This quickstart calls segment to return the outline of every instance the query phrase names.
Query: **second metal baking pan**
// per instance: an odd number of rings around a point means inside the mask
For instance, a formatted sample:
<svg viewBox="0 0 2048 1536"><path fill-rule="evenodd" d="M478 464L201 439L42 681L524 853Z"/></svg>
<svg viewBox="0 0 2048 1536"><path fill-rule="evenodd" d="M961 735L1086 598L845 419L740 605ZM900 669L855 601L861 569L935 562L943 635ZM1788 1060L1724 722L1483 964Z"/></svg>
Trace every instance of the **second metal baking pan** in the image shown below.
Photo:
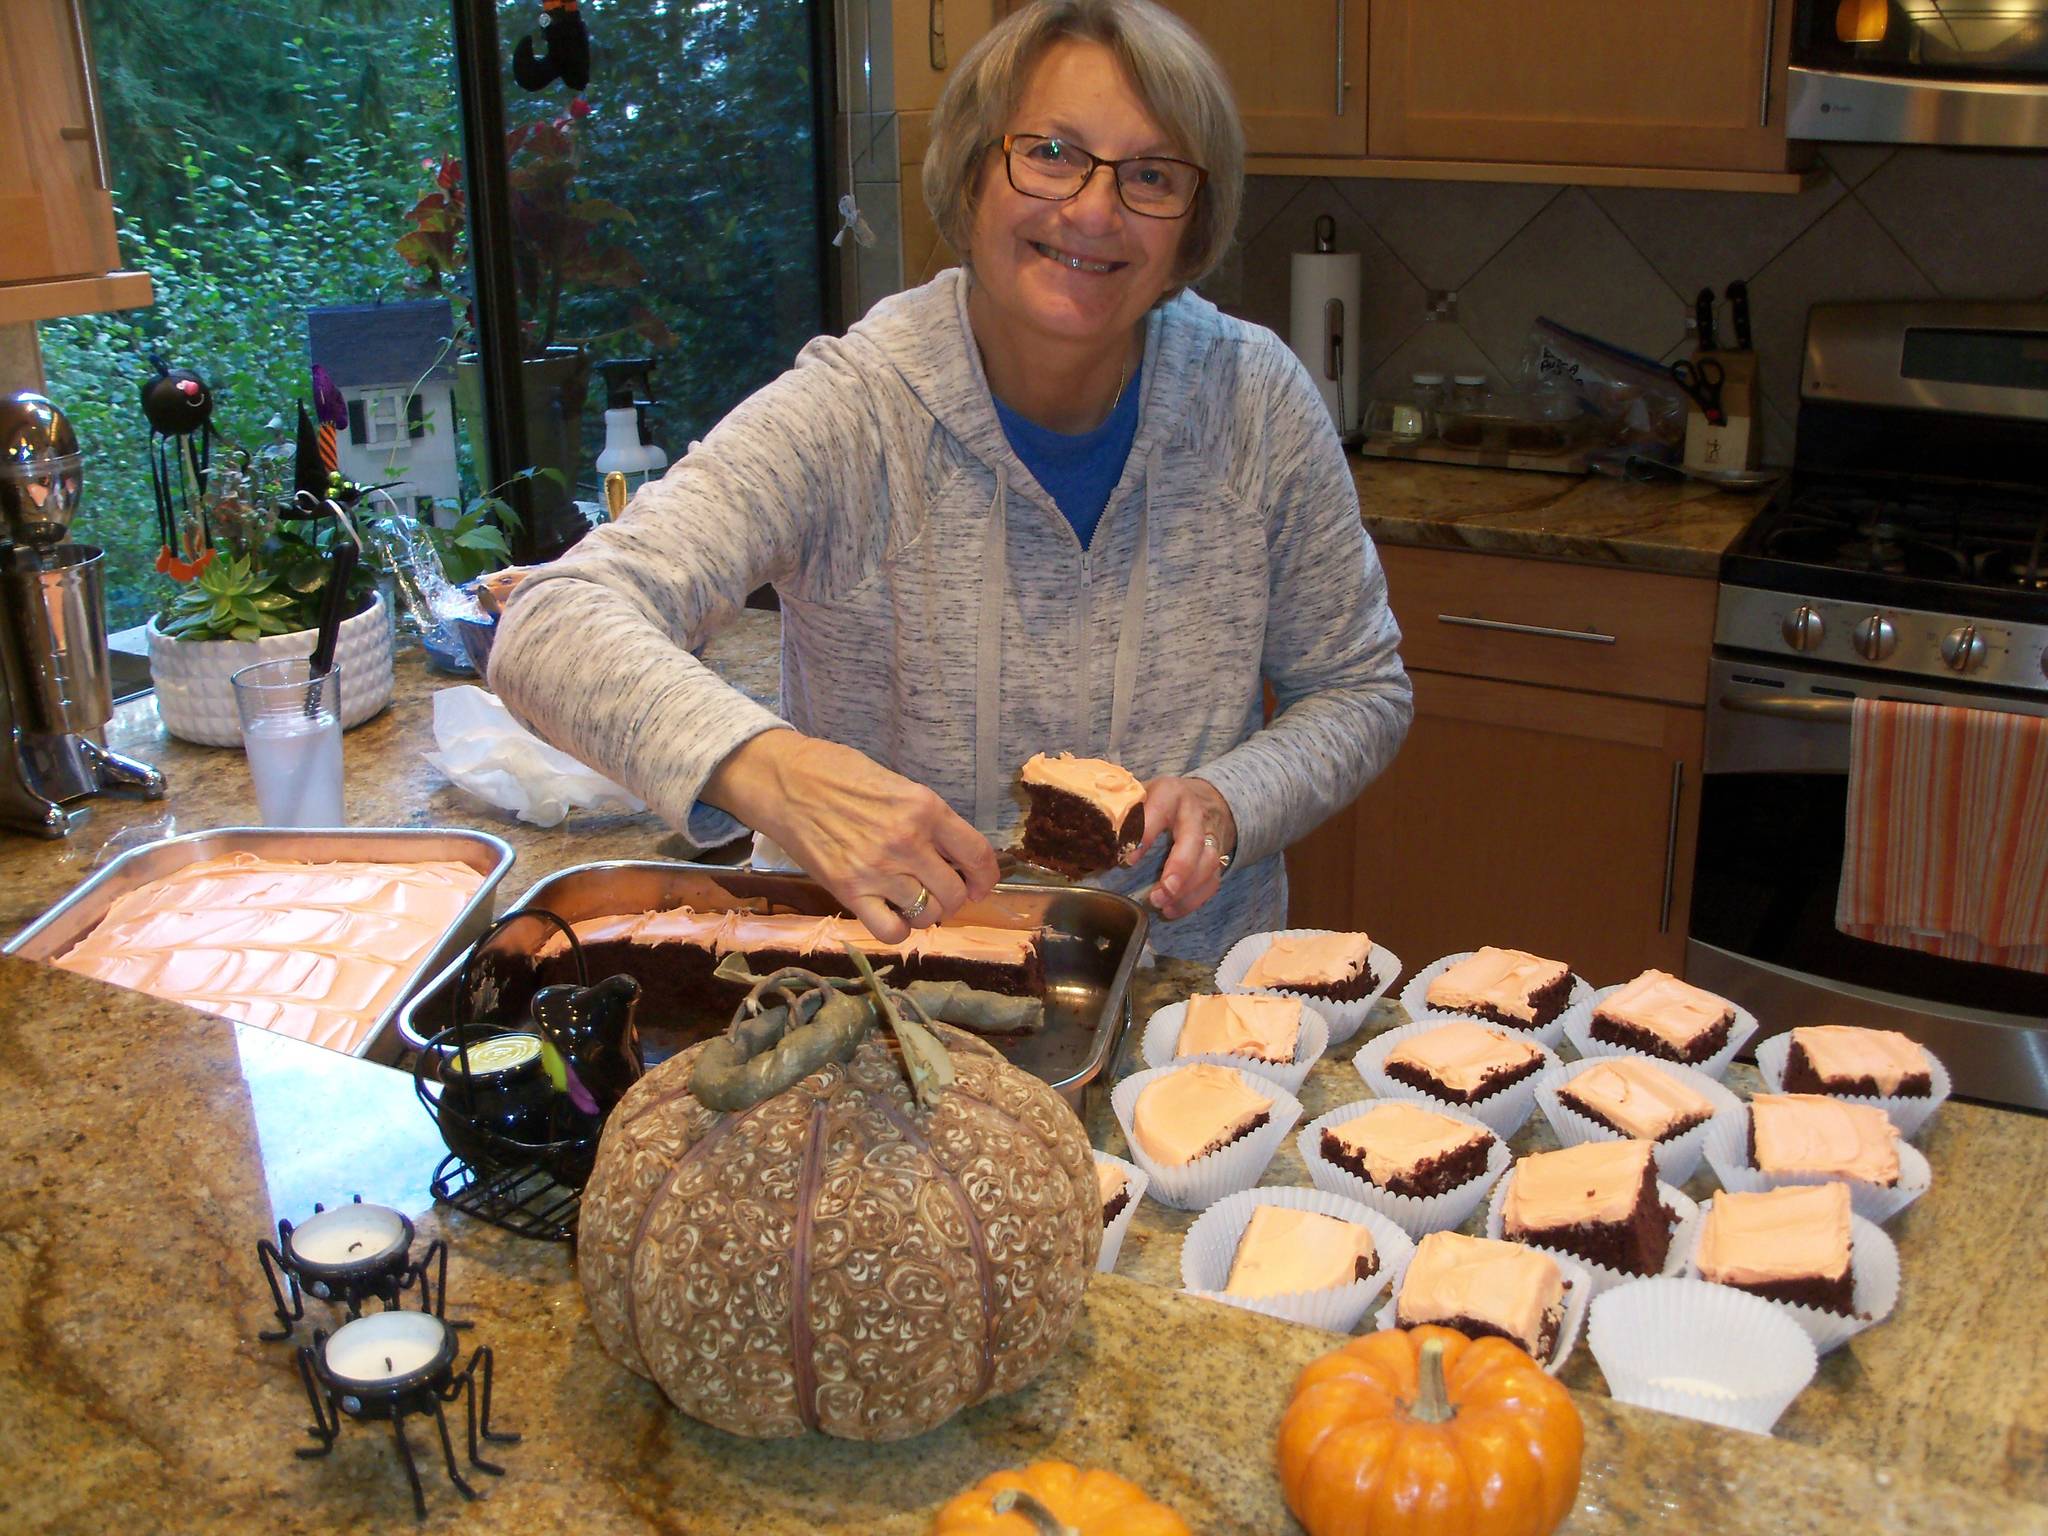
<svg viewBox="0 0 2048 1536"><path fill-rule="evenodd" d="M1125 897L1085 887L1007 883L959 913L957 923L1044 930L1047 1022L1043 1032L1013 1043L996 1040L1010 1061L1047 1081L1078 1109L1083 1090L1107 1069L1129 1016L1128 985L1144 945L1149 919L1142 908ZM800 876L667 861L609 861L567 868L537 882L511 910L540 908L572 922L687 907L702 911L757 910L834 916L844 910L824 888ZM393 1034L411 1050L456 1021L457 985L464 957L458 957L400 1009ZM510 1022L530 1000L531 986L507 985L502 966L484 966L470 980L469 1021ZM493 962L531 955L554 931L538 921L515 925L493 944ZM699 1039L728 1022L724 1017L689 1021ZM687 1041L650 1039L650 1054L664 1053Z"/></svg>
<svg viewBox="0 0 2048 1536"><path fill-rule="evenodd" d="M397 995L382 1009L352 1054L387 1063L398 1061L402 1048L390 1025L423 978L433 975L466 950L488 929L495 889L514 861L514 850L503 839L479 831L405 828L356 828L304 831L246 827L209 830L168 838L126 852L88 878L7 943L0 952L50 962L89 934L122 894L190 864L245 852L268 858L309 862L359 861L404 864L454 862L469 865L483 881L434 949L420 961Z"/></svg>

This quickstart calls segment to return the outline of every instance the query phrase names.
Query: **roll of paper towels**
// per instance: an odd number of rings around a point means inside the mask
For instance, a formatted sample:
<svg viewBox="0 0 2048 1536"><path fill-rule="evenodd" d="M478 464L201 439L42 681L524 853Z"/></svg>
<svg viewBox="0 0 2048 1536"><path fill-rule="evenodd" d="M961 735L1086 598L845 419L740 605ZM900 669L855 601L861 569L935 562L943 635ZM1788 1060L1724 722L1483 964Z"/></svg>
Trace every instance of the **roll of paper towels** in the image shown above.
<svg viewBox="0 0 2048 1536"><path fill-rule="evenodd" d="M1362 416L1359 361L1359 309L1361 289L1361 257L1357 254L1323 250L1293 254L1291 264L1290 344L1319 387L1339 434L1346 437L1356 431Z"/></svg>

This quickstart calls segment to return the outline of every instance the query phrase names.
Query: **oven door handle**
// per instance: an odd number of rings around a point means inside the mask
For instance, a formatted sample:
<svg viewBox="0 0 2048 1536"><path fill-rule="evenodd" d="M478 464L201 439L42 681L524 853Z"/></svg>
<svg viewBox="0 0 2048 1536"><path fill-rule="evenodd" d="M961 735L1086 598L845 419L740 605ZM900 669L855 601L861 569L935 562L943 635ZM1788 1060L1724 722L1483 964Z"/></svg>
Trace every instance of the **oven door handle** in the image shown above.
<svg viewBox="0 0 2048 1536"><path fill-rule="evenodd" d="M1848 700L1802 697L1786 697L1757 692L1732 692L1723 695L1719 701L1722 707L1735 712L1816 724L1849 724L1853 717L1853 702Z"/></svg>

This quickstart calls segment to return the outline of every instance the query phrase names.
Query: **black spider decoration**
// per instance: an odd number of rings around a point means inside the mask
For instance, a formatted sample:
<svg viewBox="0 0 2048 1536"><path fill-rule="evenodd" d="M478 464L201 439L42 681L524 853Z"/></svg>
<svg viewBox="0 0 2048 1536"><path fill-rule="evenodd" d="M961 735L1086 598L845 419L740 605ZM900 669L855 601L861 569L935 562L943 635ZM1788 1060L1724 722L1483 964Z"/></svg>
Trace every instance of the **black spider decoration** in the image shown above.
<svg viewBox="0 0 2048 1536"><path fill-rule="evenodd" d="M207 565L213 551L203 503L211 457L214 396L210 387L193 371L172 367L153 355L154 374L141 386L141 405L151 431L151 470L161 544L156 568L181 581L189 580Z"/></svg>
<svg viewBox="0 0 2048 1536"><path fill-rule="evenodd" d="M538 21L546 53L536 53L532 37L522 38L514 49L513 72L516 80L525 90L540 91L558 77L572 90L580 91L589 83L590 53L588 33L579 11L579 0L542 0L542 14Z"/></svg>

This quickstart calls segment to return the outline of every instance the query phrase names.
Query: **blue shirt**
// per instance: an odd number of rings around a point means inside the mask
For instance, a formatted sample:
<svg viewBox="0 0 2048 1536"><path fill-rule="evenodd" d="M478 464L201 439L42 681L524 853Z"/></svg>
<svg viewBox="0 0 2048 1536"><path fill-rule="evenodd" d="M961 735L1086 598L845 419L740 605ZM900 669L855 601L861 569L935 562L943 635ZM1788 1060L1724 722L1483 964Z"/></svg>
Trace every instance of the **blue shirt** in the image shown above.
<svg viewBox="0 0 2048 1536"><path fill-rule="evenodd" d="M1087 548L1125 465L1136 432L1142 388L1142 365L1129 379L1110 415L1100 426L1081 434L1059 433L1035 424L1008 408L1000 399L994 400L996 412L1010 445L1072 526L1083 549Z"/></svg>

